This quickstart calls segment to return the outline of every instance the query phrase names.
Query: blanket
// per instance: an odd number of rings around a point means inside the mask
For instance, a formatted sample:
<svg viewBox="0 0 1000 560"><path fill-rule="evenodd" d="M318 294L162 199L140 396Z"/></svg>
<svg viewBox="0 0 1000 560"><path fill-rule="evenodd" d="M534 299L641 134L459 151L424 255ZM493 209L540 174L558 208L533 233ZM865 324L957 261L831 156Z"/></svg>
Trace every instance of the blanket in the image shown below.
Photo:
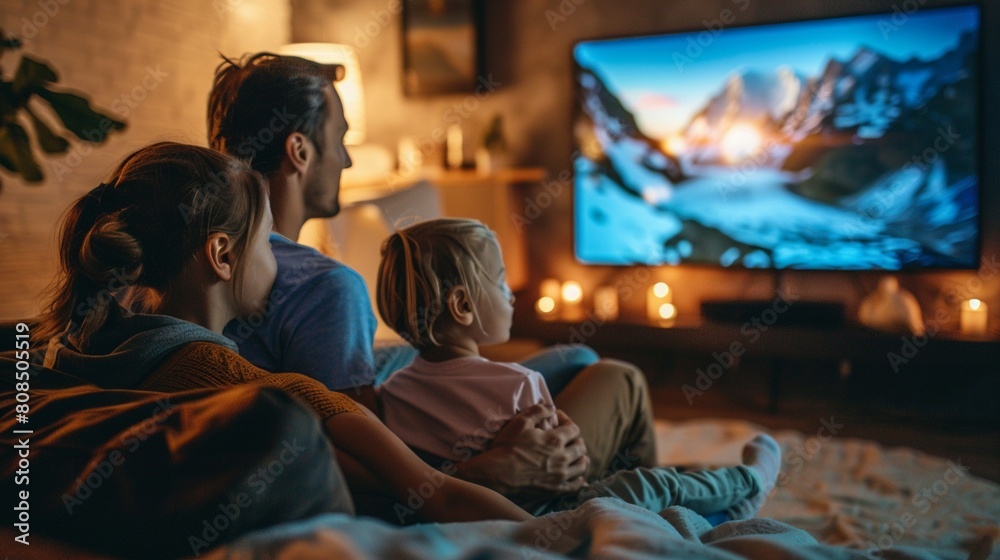
<svg viewBox="0 0 1000 560"><path fill-rule="evenodd" d="M713 528L701 516L679 506L655 514L612 499L595 499L572 511L555 513L522 523L502 521L419 525L400 529L376 520L334 514L287 524L253 534L212 552L209 559L377 558L430 559L498 558L525 559L579 558L822 559L1000 559L1000 486L971 476L955 461L932 457L908 448L886 450L874 442L784 431L773 434L782 446L784 460L778 484L756 519L728 522ZM702 420L682 423L656 423L660 462L710 467L737 463L742 445L763 428L741 421Z"/></svg>
<svg viewBox="0 0 1000 560"><path fill-rule="evenodd" d="M888 549L902 545L927 550L942 558L1000 557L1000 485L968 474L958 457L948 459L931 456L908 447L887 449L872 441L828 436L837 429L836 418L826 418L809 434L788 430L771 433L782 447L783 463L776 488L760 512L761 516L776 519L805 530L822 543L861 549ZM659 462L703 467L736 464L743 444L764 428L740 420L700 420L674 423L657 421Z"/></svg>
<svg viewBox="0 0 1000 560"><path fill-rule="evenodd" d="M886 551L863 551L821 544L805 531L777 521L761 518L726 523L713 528L700 515L681 507L670 508L658 514L629 505L617 499L599 498L588 502L576 510L554 513L521 523L502 521L420 525L404 528L394 527L379 521L340 514L330 514L307 521L287 524L253 534L201 557L210 560L243 560L258 559L289 560L305 558L383 558L425 560L454 559L530 559L545 560L567 558L636 559L671 558L679 559L732 560L746 558L817 560L858 560L871 558L930 559L939 557L924 551L902 547Z"/></svg>

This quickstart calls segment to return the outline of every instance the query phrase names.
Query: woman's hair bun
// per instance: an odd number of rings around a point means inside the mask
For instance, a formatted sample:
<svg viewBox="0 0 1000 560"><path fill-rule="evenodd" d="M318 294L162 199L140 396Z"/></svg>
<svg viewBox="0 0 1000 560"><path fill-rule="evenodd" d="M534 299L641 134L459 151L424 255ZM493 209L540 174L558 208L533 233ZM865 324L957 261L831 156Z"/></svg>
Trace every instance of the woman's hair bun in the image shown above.
<svg viewBox="0 0 1000 560"><path fill-rule="evenodd" d="M121 220L120 212L100 216L92 228L86 233L80 249L79 258L80 273L94 283L105 285L115 280L125 284L131 284L137 279L141 271L143 251L139 241L126 230L126 224Z"/></svg>

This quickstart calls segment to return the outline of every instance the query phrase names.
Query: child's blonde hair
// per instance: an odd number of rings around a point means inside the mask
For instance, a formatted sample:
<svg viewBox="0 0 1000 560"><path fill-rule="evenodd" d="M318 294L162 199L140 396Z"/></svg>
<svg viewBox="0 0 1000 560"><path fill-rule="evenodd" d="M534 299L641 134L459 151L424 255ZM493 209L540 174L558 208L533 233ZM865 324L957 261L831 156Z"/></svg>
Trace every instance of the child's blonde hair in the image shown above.
<svg viewBox="0 0 1000 560"><path fill-rule="evenodd" d="M446 299L450 289L456 286L466 286L474 309L483 288L480 276L486 271L480 258L495 235L481 222L469 219L443 218L419 223L395 232L383 242L381 250L382 258L377 277L377 304L379 312L385 323L416 347L441 346L435 336L435 324L447 306Z"/></svg>

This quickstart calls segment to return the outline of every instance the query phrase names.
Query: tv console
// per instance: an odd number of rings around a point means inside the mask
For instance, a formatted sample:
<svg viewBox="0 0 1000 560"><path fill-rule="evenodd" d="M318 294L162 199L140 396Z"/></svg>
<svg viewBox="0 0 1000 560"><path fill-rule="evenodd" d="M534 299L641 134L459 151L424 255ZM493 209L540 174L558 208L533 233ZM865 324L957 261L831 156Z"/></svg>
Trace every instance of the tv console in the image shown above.
<svg viewBox="0 0 1000 560"><path fill-rule="evenodd" d="M877 408L888 402L921 403L936 406L943 403L952 417L1000 423L1000 410L995 404L967 403L970 396L994 394L1000 387L995 364L1000 363L1000 337L976 339L945 331L922 337L876 331L843 320L843 314L835 315L836 306L804 306L800 316L791 315L794 304L774 321L768 312L773 301L762 312L742 322L748 307L737 305L707 306L711 310L726 310L728 321L681 317L673 327L659 327L648 323L599 320L589 315L581 322L545 321L535 315L532 298L525 296L516 298L512 337L533 339L548 345L573 343L590 345L602 355L632 361L643 360L672 367L682 364L688 365L672 371L679 375L680 383L695 384L697 369L711 375L716 362L726 370L736 370L751 361L765 365L769 412L777 412L783 395L793 378L814 370L839 371L844 393L852 402L865 401ZM832 318L824 325L795 323L812 315ZM841 317L841 323L834 325L833 316ZM701 366L690 369L691 361Z"/></svg>
<svg viewBox="0 0 1000 560"><path fill-rule="evenodd" d="M815 328L838 328L844 326L845 316L844 304L837 302L784 300L780 298L770 300L706 300L700 304L701 315L706 321L725 324L742 324L751 323L756 319L773 323L779 320L785 326L805 326ZM767 320L770 315L774 315L774 320Z"/></svg>

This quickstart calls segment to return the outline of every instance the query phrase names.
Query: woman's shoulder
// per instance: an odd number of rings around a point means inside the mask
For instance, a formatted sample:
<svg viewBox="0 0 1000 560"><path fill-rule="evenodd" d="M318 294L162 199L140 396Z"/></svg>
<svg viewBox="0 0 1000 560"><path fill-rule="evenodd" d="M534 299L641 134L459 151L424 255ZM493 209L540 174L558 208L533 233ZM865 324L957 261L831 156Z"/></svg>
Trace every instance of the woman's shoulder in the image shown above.
<svg viewBox="0 0 1000 560"><path fill-rule="evenodd" d="M255 366L235 352L223 346L207 342L192 342L181 347L150 376L144 384L143 389L173 392L208 387L220 387L244 384L266 385L283 389L307 401L323 418L344 412L361 413L360 407L349 397L329 390L319 382L307 376L296 373L272 373Z"/></svg>

